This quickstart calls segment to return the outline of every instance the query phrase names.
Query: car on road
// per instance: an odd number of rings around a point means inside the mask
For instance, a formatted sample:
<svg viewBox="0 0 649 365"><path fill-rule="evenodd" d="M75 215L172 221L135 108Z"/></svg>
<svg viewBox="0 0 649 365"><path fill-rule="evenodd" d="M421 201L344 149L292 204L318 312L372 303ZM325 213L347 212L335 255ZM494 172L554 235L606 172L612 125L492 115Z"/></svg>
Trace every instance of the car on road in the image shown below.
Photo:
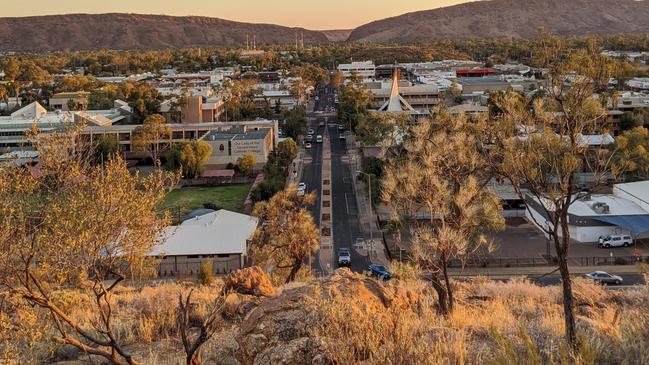
<svg viewBox="0 0 649 365"><path fill-rule="evenodd" d="M603 248L618 247L627 247L633 244L633 238L628 235L623 235L618 234L614 235L610 235L605 237L601 235L598 240L598 246Z"/></svg>
<svg viewBox="0 0 649 365"><path fill-rule="evenodd" d="M316 132L311 128L309 128L307 133L308 135L312 135Z"/></svg>
<svg viewBox="0 0 649 365"><path fill-rule="evenodd" d="M351 257L350 253L349 248L340 248L338 254L338 266L341 267L349 267L351 263Z"/></svg>
<svg viewBox="0 0 649 365"><path fill-rule="evenodd" d="M317 143L321 143L323 142L323 138L322 135L317 135L316 137L316 141Z"/></svg>
<svg viewBox="0 0 649 365"><path fill-rule="evenodd" d="M306 137L306 141L308 142L312 142L313 140L313 136L312 134L308 134Z"/></svg>
<svg viewBox="0 0 649 365"><path fill-rule="evenodd" d="M392 278L392 275L384 265L376 264L371 264L368 269L371 275L383 280L388 280Z"/></svg>
<svg viewBox="0 0 649 365"><path fill-rule="evenodd" d="M617 275L610 274L606 272L602 271L597 271L585 274L586 277L602 284L612 284L619 285L623 283L623 278Z"/></svg>
<svg viewBox="0 0 649 365"><path fill-rule="evenodd" d="M312 144L308 142L305 144L305 148L307 149L311 149L312 148Z"/></svg>
<svg viewBox="0 0 649 365"><path fill-rule="evenodd" d="M346 141L346 136L344 134L340 134L339 136L339 140L342 141Z"/></svg>
<svg viewBox="0 0 649 365"><path fill-rule="evenodd" d="M304 182L300 182L298 185L298 190L304 190L305 192L306 188L306 183Z"/></svg>
<svg viewBox="0 0 649 365"><path fill-rule="evenodd" d="M344 125L343 124L339 124L338 126L338 130L340 131L344 131L345 129Z"/></svg>

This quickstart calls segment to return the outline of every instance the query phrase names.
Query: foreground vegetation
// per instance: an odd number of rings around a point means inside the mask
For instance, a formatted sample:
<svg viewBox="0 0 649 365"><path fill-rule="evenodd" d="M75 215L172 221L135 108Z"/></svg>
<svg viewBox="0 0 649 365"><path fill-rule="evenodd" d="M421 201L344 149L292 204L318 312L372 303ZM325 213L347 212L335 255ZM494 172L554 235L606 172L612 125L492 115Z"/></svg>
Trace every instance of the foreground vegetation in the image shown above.
<svg viewBox="0 0 649 365"><path fill-rule="evenodd" d="M399 280L384 284L345 271L327 279L279 287L280 294L273 298L247 298L244 306L236 307L219 319L219 331L202 348L203 363L215 364L250 363L269 364L273 355L295 363L312 363L318 358L324 363L356 364L647 364L649 358L645 350L649 345L649 315L646 310L649 299L649 287L643 286L624 291L609 291L596 284L579 279L574 282L580 345L579 353L572 353L563 338L562 297L558 287L539 287L524 280L501 283L479 278L468 282L454 282L457 304L451 316L439 315L431 286L421 281ZM142 287L124 286L114 296L114 327L117 340L142 364L177 364L185 361L177 323L178 293L193 288L192 307L189 319L195 328L213 308L223 283L219 280L210 286L195 286L191 284L164 284ZM26 364L85 357L80 353L67 350L51 341L54 323L38 319L47 317L40 309L34 313L18 302L11 310L5 305L0 316L0 353L7 364ZM95 298L91 293L76 290L58 292L53 299L82 323L90 326L97 314L87 309ZM247 305L256 313L247 316L249 310L239 311Z"/></svg>

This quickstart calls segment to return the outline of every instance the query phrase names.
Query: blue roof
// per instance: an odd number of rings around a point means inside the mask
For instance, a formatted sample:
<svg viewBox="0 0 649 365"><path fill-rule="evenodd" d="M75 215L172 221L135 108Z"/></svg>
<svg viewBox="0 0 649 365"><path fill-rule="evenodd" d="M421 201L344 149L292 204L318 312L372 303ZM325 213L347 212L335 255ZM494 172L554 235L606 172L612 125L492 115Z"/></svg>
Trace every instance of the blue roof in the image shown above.
<svg viewBox="0 0 649 365"><path fill-rule="evenodd" d="M637 235L649 232L649 215L628 215L624 216L603 216L591 217L592 219L618 226L629 230L633 234Z"/></svg>

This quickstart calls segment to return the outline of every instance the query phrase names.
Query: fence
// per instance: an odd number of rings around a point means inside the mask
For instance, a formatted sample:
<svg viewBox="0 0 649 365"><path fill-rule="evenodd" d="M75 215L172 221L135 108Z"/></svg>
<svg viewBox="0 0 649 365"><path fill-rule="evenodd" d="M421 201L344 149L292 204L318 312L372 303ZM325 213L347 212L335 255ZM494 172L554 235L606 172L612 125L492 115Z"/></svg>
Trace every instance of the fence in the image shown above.
<svg viewBox="0 0 649 365"><path fill-rule="evenodd" d="M181 277L194 276L199 273L201 264L208 259L183 259L176 262L164 261L158 264L157 270L159 278L168 277ZM230 257L226 258L212 258L212 263L213 273L217 275L222 274L228 274L241 268L241 263L239 257Z"/></svg>

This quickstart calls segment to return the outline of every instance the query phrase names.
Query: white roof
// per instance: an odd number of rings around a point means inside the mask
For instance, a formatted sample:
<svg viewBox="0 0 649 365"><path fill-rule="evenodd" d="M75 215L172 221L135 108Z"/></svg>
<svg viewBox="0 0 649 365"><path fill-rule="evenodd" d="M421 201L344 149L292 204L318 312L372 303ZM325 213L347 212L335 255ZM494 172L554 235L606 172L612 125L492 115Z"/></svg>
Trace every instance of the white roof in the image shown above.
<svg viewBox="0 0 649 365"><path fill-rule="evenodd" d="M637 199L645 202L649 202L649 181L640 181L636 182L617 184L614 185L614 193L619 193L620 192L628 194Z"/></svg>
<svg viewBox="0 0 649 365"><path fill-rule="evenodd" d="M616 141L610 134L602 134L598 135L579 135L579 144L583 146L587 145L590 146L600 146L605 145L612 144Z"/></svg>
<svg viewBox="0 0 649 365"><path fill-rule="evenodd" d="M605 216L628 215L647 215L649 213L633 202L629 200L611 195L592 195L589 200L578 200L571 205L569 209L569 213L579 216ZM609 207L609 213L603 214L599 214L592 208L595 203L606 203Z"/></svg>
<svg viewBox="0 0 649 365"><path fill-rule="evenodd" d="M247 241L251 238L257 226L258 219L250 216L229 211L223 209L218 211L187 220L179 226L168 227L163 234L165 238L163 243L152 250L150 256L175 256L229 254L246 254Z"/></svg>

